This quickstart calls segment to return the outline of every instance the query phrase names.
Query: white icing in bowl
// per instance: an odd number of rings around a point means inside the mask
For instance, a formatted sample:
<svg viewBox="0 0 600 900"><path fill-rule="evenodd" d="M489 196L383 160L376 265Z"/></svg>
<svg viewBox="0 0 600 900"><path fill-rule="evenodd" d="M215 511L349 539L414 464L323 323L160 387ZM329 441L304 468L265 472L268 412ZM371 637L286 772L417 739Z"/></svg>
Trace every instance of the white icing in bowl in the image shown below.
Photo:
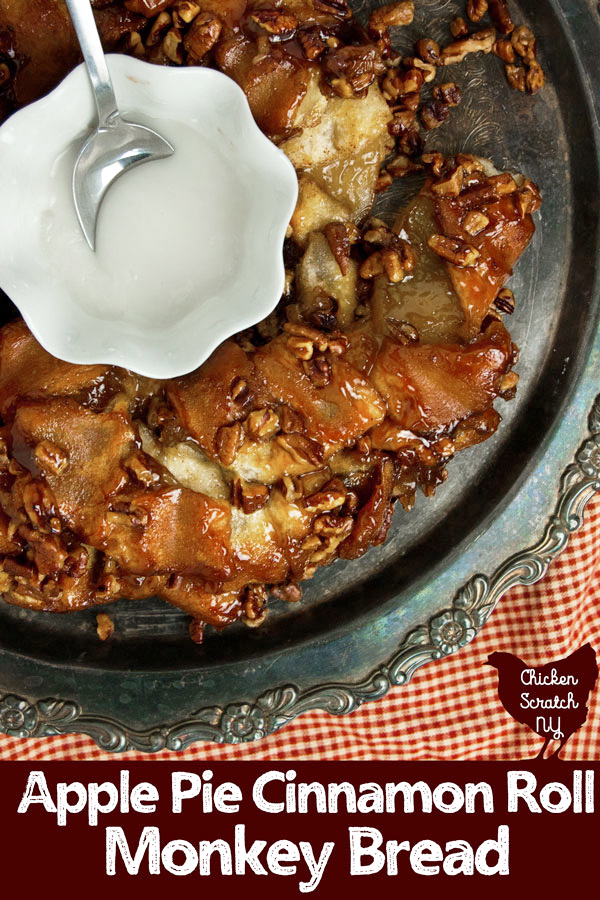
<svg viewBox="0 0 600 900"><path fill-rule="evenodd" d="M71 191L72 168L81 142L96 116L85 67L79 66L50 95L13 115L0 129L0 285L18 307L38 340L52 354L73 363L111 363L157 378L174 377L196 369L223 340L263 319L278 303L284 287L283 240L297 197L297 179L290 161L257 128L242 90L226 75L203 68L176 69L150 65L130 57L114 55L107 58L123 116L155 128L177 148L172 157L143 165L125 174L109 190L99 213L96 254L88 248L76 218Z"/></svg>

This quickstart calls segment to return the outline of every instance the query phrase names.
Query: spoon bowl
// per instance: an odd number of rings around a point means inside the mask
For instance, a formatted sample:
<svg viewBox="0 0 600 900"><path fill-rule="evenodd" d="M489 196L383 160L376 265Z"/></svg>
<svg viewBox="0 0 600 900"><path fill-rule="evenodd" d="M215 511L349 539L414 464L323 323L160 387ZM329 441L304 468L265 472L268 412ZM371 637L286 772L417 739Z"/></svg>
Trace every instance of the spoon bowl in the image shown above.
<svg viewBox="0 0 600 900"><path fill-rule="evenodd" d="M143 163L168 157L174 152L173 146L155 131L147 127L123 120L119 114L113 86L89 0L66 0L88 72L97 107L99 124L82 146L74 168L73 177L73 196L78 219L88 244L95 251L96 224L100 206L108 189L117 178L128 170Z"/></svg>
<svg viewBox="0 0 600 900"><path fill-rule="evenodd" d="M108 126L96 129L83 144L73 171L73 194L77 216L90 249L95 250L97 220L100 207L106 193L115 180L130 169L148 161L166 158L174 152L172 145L152 129L126 121L116 115Z"/></svg>

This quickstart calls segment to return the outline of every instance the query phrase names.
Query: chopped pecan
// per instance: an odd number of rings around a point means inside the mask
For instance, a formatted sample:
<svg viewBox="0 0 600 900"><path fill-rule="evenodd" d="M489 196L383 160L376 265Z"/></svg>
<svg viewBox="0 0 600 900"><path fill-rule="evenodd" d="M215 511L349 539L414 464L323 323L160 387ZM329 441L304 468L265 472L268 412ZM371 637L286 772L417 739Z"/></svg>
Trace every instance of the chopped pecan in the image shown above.
<svg viewBox="0 0 600 900"><path fill-rule="evenodd" d="M445 104L450 107L455 107L460 104L462 97L460 87L454 82L448 82L435 86L433 89L433 98Z"/></svg>
<svg viewBox="0 0 600 900"><path fill-rule="evenodd" d="M312 358L314 351L314 345L313 341L305 337L291 335L287 341L287 348L299 359L306 361Z"/></svg>
<svg viewBox="0 0 600 900"><path fill-rule="evenodd" d="M433 182L431 188L434 193L440 196L451 196L455 197L459 195L463 186L465 173L462 166L457 165L447 174L443 177Z"/></svg>
<svg viewBox="0 0 600 900"><path fill-rule="evenodd" d="M501 38L494 43L493 50L494 53L507 64L512 64L515 62L516 56L514 48L510 40L506 38Z"/></svg>
<svg viewBox="0 0 600 900"><path fill-rule="evenodd" d="M405 275L399 251L391 248L387 248L377 251L369 256L362 264L359 270L360 277L368 280L385 274L389 282L394 283L399 283L404 279Z"/></svg>
<svg viewBox="0 0 600 900"><path fill-rule="evenodd" d="M512 399L512 398L516 392L516 388L519 378L516 372L510 372L503 376L502 377L499 386L499 393L506 399Z"/></svg>
<svg viewBox="0 0 600 900"><path fill-rule="evenodd" d="M440 152L434 151L436 152L429 152L422 155L421 160L424 165L431 168L432 172L435 176L440 176L445 168L445 158Z"/></svg>
<svg viewBox="0 0 600 900"><path fill-rule="evenodd" d="M298 31L296 37L302 49L304 56L311 61L317 60L327 48L327 44L321 35L318 28L312 28L302 29Z"/></svg>
<svg viewBox="0 0 600 900"><path fill-rule="evenodd" d="M175 28L171 28L164 37L161 47L164 54L174 64L180 65L184 62L183 49L183 38L181 32Z"/></svg>
<svg viewBox="0 0 600 900"><path fill-rule="evenodd" d="M381 193L387 190L393 183L394 178L390 172L385 169L382 169L379 174L379 175L375 184L375 193ZM403 177L401 176L395 176L398 177Z"/></svg>
<svg viewBox="0 0 600 900"><path fill-rule="evenodd" d="M438 127L448 119L450 112L449 107L446 103L435 99L423 105L420 112L421 121L426 130L432 130Z"/></svg>
<svg viewBox="0 0 600 900"><path fill-rule="evenodd" d="M458 153L455 158L456 163L461 165L467 174L484 172L484 166L480 158L471 154L465 153Z"/></svg>
<svg viewBox="0 0 600 900"><path fill-rule="evenodd" d="M291 583L280 585L271 589L271 594L275 597L279 599L294 603L300 601L302 597L302 590L297 584Z"/></svg>
<svg viewBox="0 0 600 900"><path fill-rule="evenodd" d="M544 85L546 80L545 75L541 66L535 59L527 61L526 67L525 82L526 90L530 93L537 93Z"/></svg>
<svg viewBox="0 0 600 900"><path fill-rule="evenodd" d="M48 486L39 481L31 481L23 486L23 503L25 512L34 528L45 533L59 533L62 529L58 516L54 496Z"/></svg>
<svg viewBox="0 0 600 900"><path fill-rule="evenodd" d="M267 440L274 436L280 429L278 416L271 408L264 408L251 412L245 420L245 425L247 433L253 438L257 440Z"/></svg>
<svg viewBox="0 0 600 900"><path fill-rule="evenodd" d="M221 426L216 433L216 452L219 459L224 466L231 466L236 458L237 454L243 443L244 439L244 434L242 426L239 422L229 426Z"/></svg>
<svg viewBox="0 0 600 900"><path fill-rule="evenodd" d="M147 486L160 483L160 475L149 466L149 460L141 451L136 451L126 458L123 465L134 477L139 483Z"/></svg>
<svg viewBox="0 0 600 900"><path fill-rule="evenodd" d="M108 614L104 613L98 613L96 616L96 630L100 640L105 641L113 635L114 631L114 622Z"/></svg>
<svg viewBox="0 0 600 900"><path fill-rule="evenodd" d="M254 628L259 626L265 621L267 614L268 594L266 588L262 585L252 585L246 588L245 598L242 601L242 620L246 626Z"/></svg>
<svg viewBox="0 0 600 900"><path fill-rule="evenodd" d="M506 172L491 176L488 179L488 184L491 185L498 196L502 196L516 191L517 187L516 183L510 173Z"/></svg>
<svg viewBox="0 0 600 900"><path fill-rule="evenodd" d="M305 429L304 421L299 413L286 405L279 407L278 413L281 430L286 434L297 433L302 433Z"/></svg>
<svg viewBox="0 0 600 900"><path fill-rule="evenodd" d="M489 218L483 213L477 210L473 210L466 213L462 225L463 229L471 236L475 236L485 229L489 223Z"/></svg>
<svg viewBox="0 0 600 900"><path fill-rule="evenodd" d="M450 25L450 29L452 36L457 39L467 36L469 32L468 24L463 17L457 17L452 20Z"/></svg>
<svg viewBox="0 0 600 900"><path fill-rule="evenodd" d="M412 23L414 16L414 3L410 0L400 0L400 2L389 3L377 8L370 14L369 21L369 28L376 33L381 33L390 27L397 26L404 26Z"/></svg>
<svg viewBox="0 0 600 900"><path fill-rule="evenodd" d="M344 558L351 559L356 558L364 553L370 545L378 545L384 540L390 525L393 511L391 504L394 476L394 468L392 459L385 457L378 462L371 496L365 505L359 511L351 533L340 549L339 555Z"/></svg>
<svg viewBox="0 0 600 900"><path fill-rule="evenodd" d="M387 316L386 322L392 335L397 342L403 345L408 345L418 343L419 339L419 334L417 329L407 321L400 320L392 316Z"/></svg>
<svg viewBox="0 0 600 900"><path fill-rule="evenodd" d="M447 65L462 62L468 54L478 52L490 53L495 42L496 34L494 28L489 28L457 40L443 48L441 52L441 61L443 65Z"/></svg>
<svg viewBox="0 0 600 900"><path fill-rule="evenodd" d="M536 211L540 208L542 201L539 189L536 184L529 179L525 179L521 185L517 192L517 201L519 204L522 216Z"/></svg>
<svg viewBox="0 0 600 900"><path fill-rule="evenodd" d="M504 288L499 291L493 305L501 313L510 315L514 312L515 306L514 294L511 289Z"/></svg>
<svg viewBox="0 0 600 900"><path fill-rule="evenodd" d="M506 75L510 85L515 89L523 92L527 91L525 78L526 74L524 67L516 65L505 64L505 69Z"/></svg>
<svg viewBox="0 0 600 900"><path fill-rule="evenodd" d="M515 28L511 35L510 39L512 46L518 55L524 59L531 60L536 57L536 39L531 29L526 26L522 25Z"/></svg>
<svg viewBox="0 0 600 900"><path fill-rule="evenodd" d="M280 446L297 462L304 463L308 462L316 466L322 464L323 458L323 447L316 441L297 433L279 434L275 439Z"/></svg>
<svg viewBox="0 0 600 900"><path fill-rule="evenodd" d="M451 238L438 234L429 235L427 242L429 247L440 256L455 265L462 267L468 267L474 265L480 254L476 248L469 244L458 239Z"/></svg>
<svg viewBox="0 0 600 900"><path fill-rule="evenodd" d="M156 17L151 26L145 42L147 47L152 47L160 43L172 25L172 18L168 12L163 11Z"/></svg>
<svg viewBox="0 0 600 900"><path fill-rule="evenodd" d="M346 98L365 93L368 87L386 70L377 47L366 45L361 46L343 46L333 50L329 50L322 56L323 75L334 92L340 96Z"/></svg>
<svg viewBox="0 0 600 900"><path fill-rule="evenodd" d="M514 25L510 13L507 0L489 0L489 13L492 20L497 29L503 34L509 34L514 30Z"/></svg>
<svg viewBox="0 0 600 900"><path fill-rule="evenodd" d="M55 475L59 475L64 473L68 467L69 463L69 456L68 451L58 446L49 440L43 440L35 446L35 455L36 463L43 472Z"/></svg>
<svg viewBox="0 0 600 900"><path fill-rule="evenodd" d="M417 163L405 154L397 154L387 165L387 171L392 178L401 178L418 171L422 171L422 166Z"/></svg>
<svg viewBox="0 0 600 900"><path fill-rule="evenodd" d="M185 24L190 24L199 13L201 9L200 4L191 0L178 0L173 10L173 17L178 19L182 26Z"/></svg>
<svg viewBox="0 0 600 900"><path fill-rule="evenodd" d="M247 382L244 378L236 377L232 384L230 394L233 401L237 403L242 404L249 398L250 390Z"/></svg>
<svg viewBox="0 0 600 900"><path fill-rule="evenodd" d="M261 509L267 504L270 493L269 485L247 482L240 478L236 478L233 483L232 494L232 502L235 507L242 510L246 514L251 514Z"/></svg>
<svg viewBox="0 0 600 900"><path fill-rule="evenodd" d="M348 227L344 222L331 222L325 227L323 232L339 267L342 275L346 275L349 269L350 257L350 235Z"/></svg>
<svg viewBox="0 0 600 900"><path fill-rule="evenodd" d="M279 40L286 40L293 37L298 27L298 19L292 14L285 13L275 9L261 9L254 9L250 17L257 25Z"/></svg>
<svg viewBox="0 0 600 900"><path fill-rule="evenodd" d="M419 70L423 73L425 83L430 83L435 79L437 72L436 65L426 61L417 56L405 57L402 62L403 66L407 68L415 68Z"/></svg>
<svg viewBox="0 0 600 900"><path fill-rule="evenodd" d="M210 13L206 12L198 15L193 21L184 38L184 49L192 61L199 62L215 45L219 39L222 29L222 22L218 17Z"/></svg>
<svg viewBox="0 0 600 900"><path fill-rule="evenodd" d="M313 0L315 9L342 18L350 18L352 14L348 4L347 0Z"/></svg>
<svg viewBox="0 0 600 900"><path fill-rule="evenodd" d="M437 66L440 60L440 48L438 43L431 38L421 38L416 42L415 49L417 55L424 61L430 64Z"/></svg>
<svg viewBox="0 0 600 900"><path fill-rule="evenodd" d="M313 384L317 387L323 387L329 384L331 380L332 370L331 363L323 354L313 356L310 360L305 360L302 364L305 372Z"/></svg>
<svg viewBox="0 0 600 900"><path fill-rule="evenodd" d="M191 640L195 643L199 645L203 643L204 637L205 623L200 619L196 618L192 618L188 626L188 632Z"/></svg>
<svg viewBox="0 0 600 900"><path fill-rule="evenodd" d="M485 15L488 9L488 0L467 0L466 12L469 19L475 23L479 22Z"/></svg>
<svg viewBox="0 0 600 900"><path fill-rule="evenodd" d="M316 512L329 512L344 505L346 494L346 489L344 484L338 479L333 479L320 490L304 498L303 504L306 508Z"/></svg>

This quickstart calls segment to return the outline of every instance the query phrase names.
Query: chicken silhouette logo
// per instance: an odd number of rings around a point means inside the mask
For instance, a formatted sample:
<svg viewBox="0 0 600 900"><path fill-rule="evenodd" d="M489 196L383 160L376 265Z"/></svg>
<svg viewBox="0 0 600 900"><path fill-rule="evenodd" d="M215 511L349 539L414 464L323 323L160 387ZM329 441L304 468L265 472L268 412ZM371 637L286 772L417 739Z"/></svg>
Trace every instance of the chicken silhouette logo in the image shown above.
<svg viewBox="0 0 600 900"><path fill-rule="evenodd" d="M596 655L591 645L587 643L568 657L536 667L531 667L513 654L506 652L492 652L486 662L498 670L498 695L503 706L513 718L529 727L545 740L537 758L542 759L550 741L559 741L559 747L546 758L557 757L568 739L586 720L588 712L587 702L588 696L594 687L598 674Z"/></svg>

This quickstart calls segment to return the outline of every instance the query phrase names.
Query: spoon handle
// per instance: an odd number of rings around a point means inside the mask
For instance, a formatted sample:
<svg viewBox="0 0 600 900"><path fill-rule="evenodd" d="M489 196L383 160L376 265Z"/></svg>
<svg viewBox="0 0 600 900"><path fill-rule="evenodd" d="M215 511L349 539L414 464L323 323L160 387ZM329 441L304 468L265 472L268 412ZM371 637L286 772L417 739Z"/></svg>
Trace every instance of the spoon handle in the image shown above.
<svg viewBox="0 0 600 900"><path fill-rule="evenodd" d="M89 0L65 0L80 44L87 68L97 107L100 127L109 125L112 119L119 114L113 87L104 53Z"/></svg>

